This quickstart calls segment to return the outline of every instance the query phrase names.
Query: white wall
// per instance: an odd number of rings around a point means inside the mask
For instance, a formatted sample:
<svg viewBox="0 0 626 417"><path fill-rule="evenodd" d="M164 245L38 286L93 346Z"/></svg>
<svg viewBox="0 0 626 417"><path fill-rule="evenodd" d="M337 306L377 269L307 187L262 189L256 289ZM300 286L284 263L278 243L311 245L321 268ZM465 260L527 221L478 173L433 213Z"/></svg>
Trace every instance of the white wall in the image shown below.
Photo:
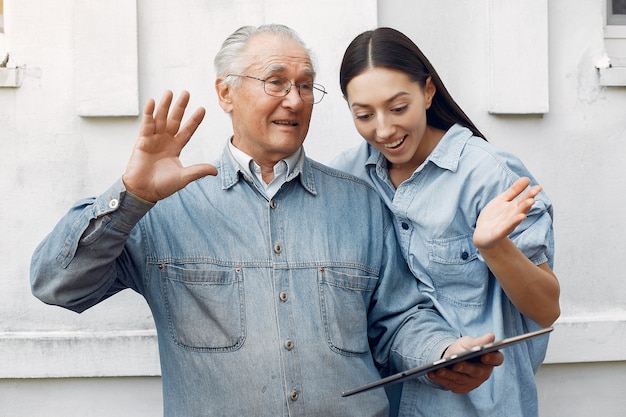
<svg viewBox="0 0 626 417"><path fill-rule="evenodd" d="M140 297L128 290L80 315L44 305L30 295L28 269L33 248L75 200L102 192L122 173L137 132L139 117L80 117L78 100L91 96L82 75L86 64L114 68L105 76L115 86L128 82L128 49L108 57L108 43L128 39L136 32L136 98L140 108L150 96L159 99L164 89L191 91L191 107L206 106L208 115L182 157L187 163L210 160L218 154L230 132L229 119L221 112L214 97L212 59L223 39L240 25L279 21L295 28L319 57L319 81L331 92L315 110L306 147L308 154L325 162L342 149L359 142L338 87L337 74L343 50L355 35L378 24L396 27L411 36L431 59L450 91L491 142L522 157L555 202L556 270L562 285L562 315L553 334L547 361L538 374L542 416L617 416L626 407L626 398L614 388L626 386L626 277L620 262L625 254L621 242L626 226L622 218L626 177L621 170L626 158L626 87L601 87L594 63L603 55L603 0L528 0L533 13L546 12L547 30L526 26L548 54L547 79L524 66L500 75L515 80L529 79L519 90L546 87L549 108L538 114L494 114L492 84L495 50L510 43L522 55L533 56L513 34L490 38L498 13L497 0L453 0L425 1L395 0L303 1L295 2L240 0L137 0L84 0L79 7L73 0L4 0L5 34L0 34L0 60L8 50L12 65L20 66L21 86L0 89L0 193L0 219L3 290L0 294L0 416L152 416L161 414L157 353L150 313ZM91 8L109 16L136 8L137 26L133 30L113 17L109 34L92 33L94 49L86 48L82 33Z"/></svg>

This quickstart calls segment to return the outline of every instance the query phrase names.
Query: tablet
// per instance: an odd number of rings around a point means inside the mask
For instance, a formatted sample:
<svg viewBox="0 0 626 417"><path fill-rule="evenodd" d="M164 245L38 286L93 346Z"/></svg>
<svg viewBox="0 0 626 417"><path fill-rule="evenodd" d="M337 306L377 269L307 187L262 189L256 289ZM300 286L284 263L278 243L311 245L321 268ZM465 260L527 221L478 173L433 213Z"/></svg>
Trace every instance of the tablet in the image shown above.
<svg viewBox="0 0 626 417"><path fill-rule="evenodd" d="M376 388L401 382L410 379L425 375L429 372L442 368L451 366L459 362L470 360L481 356L487 353L499 350L508 346L551 332L554 327L549 327L536 331L527 333L487 344L476 346L471 349L464 352L447 357L426 365L418 367L389 376L374 382L342 393L342 397L349 396Z"/></svg>

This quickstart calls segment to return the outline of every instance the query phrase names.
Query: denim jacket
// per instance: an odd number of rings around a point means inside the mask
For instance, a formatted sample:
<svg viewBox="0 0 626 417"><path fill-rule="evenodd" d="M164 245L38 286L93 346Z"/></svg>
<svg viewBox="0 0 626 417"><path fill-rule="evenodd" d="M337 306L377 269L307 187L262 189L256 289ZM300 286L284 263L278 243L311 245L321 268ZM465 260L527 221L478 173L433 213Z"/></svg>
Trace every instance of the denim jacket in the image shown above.
<svg viewBox="0 0 626 417"><path fill-rule="evenodd" d="M34 252L31 269L32 292L44 302L81 312L127 287L143 295L151 308L159 340L165 416L387 416L389 406L383 388L344 398L341 392L381 378L379 372L394 372L436 360L457 335L433 309L431 301L421 295L400 253L389 214L374 190L360 180L312 161L301 154L296 178L286 183L270 201L235 167L226 150L216 165L219 175L198 180L153 206L126 192L120 180L103 195L78 202ZM423 377L422 383L435 385Z"/></svg>
<svg viewBox="0 0 626 417"><path fill-rule="evenodd" d="M523 315L511 302L473 244L472 239L477 217L486 204L504 191L521 176L528 176L533 184L537 182L519 158L496 148L488 142L472 135L471 130L455 124L446 133L422 165L405 181L395 188L389 179L386 160L380 152L366 143L337 157L331 165L360 177L375 187L393 213L396 230L403 254L419 284L421 292L432 300L435 306L451 325L463 335L477 336L491 331L500 339L539 329L538 325ZM404 384L399 416L446 417L460 415L467 417L537 417L538 403L534 375L544 359L548 343L548 335L536 339L507 348L503 351L505 358L503 365L494 368L492 376L483 384L466 395L459 395L410 381ZM535 203L524 220L509 237L534 264L547 263L552 268L554 255L553 208L548 196L542 191L535 199Z"/></svg>

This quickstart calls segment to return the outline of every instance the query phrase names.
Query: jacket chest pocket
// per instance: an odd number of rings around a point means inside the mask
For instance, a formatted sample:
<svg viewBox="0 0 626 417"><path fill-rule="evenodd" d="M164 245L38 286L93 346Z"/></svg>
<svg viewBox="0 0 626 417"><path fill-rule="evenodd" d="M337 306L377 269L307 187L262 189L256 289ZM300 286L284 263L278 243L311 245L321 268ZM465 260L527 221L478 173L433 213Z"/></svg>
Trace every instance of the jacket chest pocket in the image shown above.
<svg viewBox="0 0 626 417"><path fill-rule="evenodd" d="M331 349L337 353L348 356L361 355L369 352L367 317L370 299L378 281L378 277L363 275L358 275L335 271L329 268L320 268L318 274L322 319L328 344Z"/></svg>
<svg viewBox="0 0 626 417"><path fill-rule="evenodd" d="M188 269L177 266L163 265L161 269L161 284L166 307L169 333L175 343L185 348L203 351L230 351L239 349L245 340L245 316L243 282L242 273L239 269L223 270L197 269Z"/></svg>
<svg viewBox="0 0 626 417"><path fill-rule="evenodd" d="M489 280L489 271L485 263L478 256L478 251L472 242L472 233L448 238L428 240L427 244L429 261L428 266L428 272L431 278L439 299L461 307L480 307L484 305L486 300Z"/></svg>

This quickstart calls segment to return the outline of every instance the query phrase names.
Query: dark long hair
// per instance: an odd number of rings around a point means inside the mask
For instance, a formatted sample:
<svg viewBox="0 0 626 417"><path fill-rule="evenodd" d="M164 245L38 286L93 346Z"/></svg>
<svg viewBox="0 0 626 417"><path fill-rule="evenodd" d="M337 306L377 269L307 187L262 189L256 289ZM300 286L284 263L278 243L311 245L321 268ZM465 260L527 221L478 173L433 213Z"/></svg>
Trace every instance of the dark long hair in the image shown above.
<svg viewBox="0 0 626 417"><path fill-rule="evenodd" d="M359 34L350 44L345 52L340 69L340 85L343 95L347 97L346 87L351 80L369 68L376 67L382 67L402 71L424 88L429 75L436 88L436 92L431 105L427 112L427 123L431 126L446 131L456 123L466 127L472 131L474 135L486 139L451 96L431 63L413 41L401 32L391 28L382 27Z"/></svg>

